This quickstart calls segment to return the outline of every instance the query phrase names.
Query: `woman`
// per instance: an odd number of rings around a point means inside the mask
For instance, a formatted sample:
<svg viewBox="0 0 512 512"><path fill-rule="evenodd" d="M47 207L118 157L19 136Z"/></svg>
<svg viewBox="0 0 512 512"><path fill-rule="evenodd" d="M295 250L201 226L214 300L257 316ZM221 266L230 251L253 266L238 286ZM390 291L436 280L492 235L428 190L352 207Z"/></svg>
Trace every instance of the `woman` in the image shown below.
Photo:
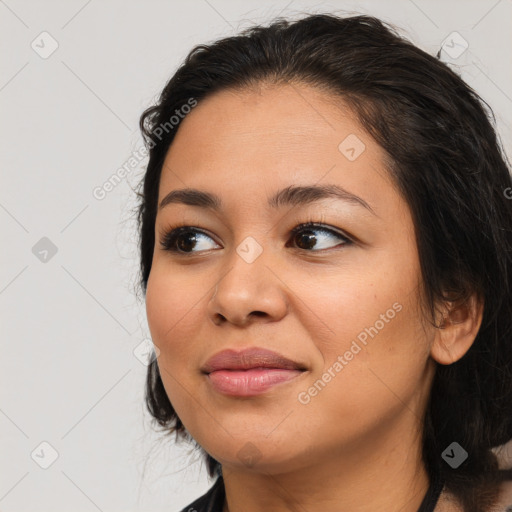
<svg viewBox="0 0 512 512"><path fill-rule="evenodd" d="M512 477L511 471L502 471L492 450L512 439L512 214L510 170L481 98L447 66L399 36L392 27L370 16L311 15L293 23L282 20L194 49L163 90L157 104L144 112L140 124L151 155L139 194L141 275L151 336L161 354L148 368L146 403L152 415L163 428L195 443L205 454L210 475L218 478L208 493L183 510L236 512L277 511L454 511L475 512L504 510L502 482Z"/></svg>

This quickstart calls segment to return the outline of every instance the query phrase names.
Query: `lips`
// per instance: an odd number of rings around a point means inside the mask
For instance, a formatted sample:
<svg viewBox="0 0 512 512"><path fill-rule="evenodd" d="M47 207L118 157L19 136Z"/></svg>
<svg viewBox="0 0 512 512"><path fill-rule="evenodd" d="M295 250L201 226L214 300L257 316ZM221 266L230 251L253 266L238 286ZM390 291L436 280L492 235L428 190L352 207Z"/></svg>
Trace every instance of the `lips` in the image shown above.
<svg viewBox="0 0 512 512"><path fill-rule="evenodd" d="M256 348L250 348L239 352L232 350L225 350L218 353L208 360L201 369L203 373L209 373L220 370L246 370L258 368L278 369L289 370L306 370L305 366L297 362L291 360L275 352L264 349Z"/></svg>
<svg viewBox="0 0 512 512"><path fill-rule="evenodd" d="M213 356L201 369L206 376L213 389L221 394L233 397L249 397L261 394L278 384L290 381L302 375L306 370L305 366L272 351L258 348L251 348L239 352L232 350L225 350Z"/></svg>

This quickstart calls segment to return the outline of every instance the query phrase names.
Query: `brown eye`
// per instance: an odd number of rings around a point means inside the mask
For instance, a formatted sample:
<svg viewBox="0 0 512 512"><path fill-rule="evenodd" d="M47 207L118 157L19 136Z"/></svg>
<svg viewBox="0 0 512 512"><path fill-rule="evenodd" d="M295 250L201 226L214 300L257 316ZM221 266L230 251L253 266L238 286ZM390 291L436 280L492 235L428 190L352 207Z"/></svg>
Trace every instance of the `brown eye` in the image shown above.
<svg viewBox="0 0 512 512"><path fill-rule="evenodd" d="M302 249L309 249L313 248L317 240L314 234L311 230L305 230L295 235L295 239L298 247Z"/></svg>
<svg viewBox="0 0 512 512"><path fill-rule="evenodd" d="M189 232L185 232L177 235L176 240L176 245L178 249L182 251L187 252L193 249L197 242L197 239L195 233Z"/></svg>
<svg viewBox="0 0 512 512"><path fill-rule="evenodd" d="M212 240L212 238L203 232L188 226L184 226L168 231L163 237L161 244L162 249L172 252L177 253L192 254L200 251L194 250L198 245L201 250L209 250L209 248L205 246L204 239L208 239Z"/></svg>
<svg viewBox="0 0 512 512"><path fill-rule="evenodd" d="M291 238L293 245L299 249L311 252L318 252L325 249L329 249L341 246L349 245L353 243L349 238L334 230L315 223L307 223L297 226L291 233ZM162 237L160 244L162 249L178 255L190 255L210 250L215 247L208 246L208 240L213 241L212 237L199 229L189 226L181 226L174 229L169 229Z"/></svg>
<svg viewBox="0 0 512 512"><path fill-rule="evenodd" d="M352 243L351 240L336 231L324 227L314 223L307 223L299 226L293 230L293 239L298 249L307 250L311 252L316 252L323 249L329 249L341 245L348 245ZM329 239L338 242L333 245L329 243ZM324 235L317 236L320 232ZM315 251L310 250L316 247Z"/></svg>

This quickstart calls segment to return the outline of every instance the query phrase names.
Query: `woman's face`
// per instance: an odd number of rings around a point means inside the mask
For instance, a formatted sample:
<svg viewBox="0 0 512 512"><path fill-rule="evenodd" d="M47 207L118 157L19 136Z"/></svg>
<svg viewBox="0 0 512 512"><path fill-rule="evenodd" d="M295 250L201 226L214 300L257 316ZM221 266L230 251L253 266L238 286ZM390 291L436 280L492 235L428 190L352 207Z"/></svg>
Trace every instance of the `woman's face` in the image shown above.
<svg viewBox="0 0 512 512"><path fill-rule="evenodd" d="M384 446L408 446L419 424L431 381L433 366L429 356L432 334L421 322L419 303L420 271L413 224L408 207L391 182L384 167L385 152L373 141L339 100L307 85L285 85L240 92L222 91L199 103L182 122L163 165L158 203L174 190L193 189L219 197L218 209L183 203L176 197L158 210L155 227L156 241L145 301L152 339L160 351L158 363L165 390L187 430L218 462L235 468L258 467L269 473L306 466L326 458ZM239 351L254 347L273 351L300 365L300 370L222 370L208 374L203 371L208 359L223 350ZM163 236L174 225L190 226L200 231L186 231L175 239L174 252L162 248ZM320 191L293 191L295 187L323 187ZM325 194L327 188L339 191L339 196ZM322 226L299 227L310 221ZM253 366L269 359L253 359Z"/></svg>

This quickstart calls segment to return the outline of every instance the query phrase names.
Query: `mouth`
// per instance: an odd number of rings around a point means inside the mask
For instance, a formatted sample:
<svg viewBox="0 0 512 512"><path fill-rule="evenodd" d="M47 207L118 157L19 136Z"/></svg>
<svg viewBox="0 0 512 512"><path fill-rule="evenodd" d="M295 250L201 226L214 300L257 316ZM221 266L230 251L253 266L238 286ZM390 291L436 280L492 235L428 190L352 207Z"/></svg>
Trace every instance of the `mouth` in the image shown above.
<svg viewBox="0 0 512 512"><path fill-rule="evenodd" d="M244 397L254 396L262 393L279 384L287 382L303 374L307 369L305 365L294 361L272 351L256 348L251 348L239 352L232 350L225 350L213 356L201 369L216 392L226 395Z"/></svg>

